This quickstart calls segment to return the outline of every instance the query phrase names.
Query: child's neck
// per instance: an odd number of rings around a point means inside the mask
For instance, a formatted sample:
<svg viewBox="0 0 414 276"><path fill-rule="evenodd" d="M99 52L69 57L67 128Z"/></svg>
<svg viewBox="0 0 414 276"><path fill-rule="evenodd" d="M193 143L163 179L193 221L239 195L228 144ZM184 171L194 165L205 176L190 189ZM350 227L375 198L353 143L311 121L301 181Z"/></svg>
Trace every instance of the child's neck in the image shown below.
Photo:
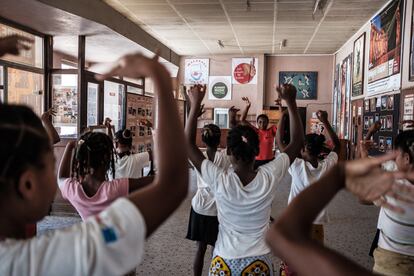
<svg viewBox="0 0 414 276"><path fill-rule="evenodd" d="M4 240L8 238L19 239L25 239L26 237L26 229L24 224L21 224L17 222L12 219L1 217L0 220L0 241Z"/></svg>
<svg viewBox="0 0 414 276"><path fill-rule="evenodd" d="M217 147L209 147L208 145L206 152L207 152L207 156L210 161L214 161L216 152L217 152Z"/></svg>
<svg viewBox="0 0 414 276"><path fill-rule="evenodd" d="M234 171L237 175L244 186L248 185L252 180L256 177L257 173L254 169L254 162L250 163L239 162L239 163L232 164Z"/></svg>

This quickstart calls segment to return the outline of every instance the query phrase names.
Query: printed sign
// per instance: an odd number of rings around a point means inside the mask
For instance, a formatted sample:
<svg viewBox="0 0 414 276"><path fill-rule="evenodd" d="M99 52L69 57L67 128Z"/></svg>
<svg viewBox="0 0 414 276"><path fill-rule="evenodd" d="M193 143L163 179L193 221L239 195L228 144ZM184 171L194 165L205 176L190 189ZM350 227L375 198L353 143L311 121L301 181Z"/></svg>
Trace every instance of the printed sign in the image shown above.
<svg viewBox="0 0 414 276"><path fill-rule="evenodd" d="M209 59L186 59L185 62L185 85L204 84L208 84L209 76Z"/></svg>
<svg viewBox="0 0 414 276"><path fill-rule="evenodd" d="M257 84L258 64L258 59L253 57L254 58L233 58L232 61L232 74L233 79L232 83L235 84Z"/></svg>
<svg viewBox="0 0 414 276"><path fill-rule="evenodd" d="M212 100L231 100L231 93L232 89L231 78L230 76L211 76L209 79L209 99Z"/></svg>

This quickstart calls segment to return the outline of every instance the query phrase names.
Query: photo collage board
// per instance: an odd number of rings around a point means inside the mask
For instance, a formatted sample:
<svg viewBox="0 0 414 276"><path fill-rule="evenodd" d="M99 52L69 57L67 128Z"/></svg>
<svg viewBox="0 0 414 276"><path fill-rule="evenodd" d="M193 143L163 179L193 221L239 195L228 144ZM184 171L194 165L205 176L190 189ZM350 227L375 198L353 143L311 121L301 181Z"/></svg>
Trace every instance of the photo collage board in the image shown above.
<svg viewBox="0 0 414 276"><path fill-rule="evenodd" d="M126 125L126 128L131 130L133 138L132 150L134 153L147 151L148 149L152 149L153 145L152 133L151 129L139 123L143 120L148 120L153 124L153 98L151 97L143 96L135 94L127 93Z"/></svg>
<svg viewBox="0 0 414 276"><path fill-rule="evenodd" d="M363 132L364 136L366 135L370 126L376 122L381 122L381 129L374 135L373 140L376 145L369 153L373 155L381 154L391 150L394 142L393 139L398 133L398 128L400 109L400 94L390 94L386 95L382 95L372 98L364 100Z"/></svg>

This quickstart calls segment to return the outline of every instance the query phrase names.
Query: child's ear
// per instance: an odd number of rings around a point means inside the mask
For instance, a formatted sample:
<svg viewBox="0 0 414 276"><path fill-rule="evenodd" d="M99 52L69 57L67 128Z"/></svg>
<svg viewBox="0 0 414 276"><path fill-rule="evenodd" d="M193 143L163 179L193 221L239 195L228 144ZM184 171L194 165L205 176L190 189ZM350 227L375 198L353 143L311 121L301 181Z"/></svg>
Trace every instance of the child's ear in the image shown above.
<svg viewBox="0 0 414 276"><path fill-rule="evenodd" d="M25 200L29 200L33 199L36 195L35 196L36 184L37 186L36 176L33 170L31 169L27 169L27 170L23 172L19 180L17 188L18 195L23 199Z"/></svg>

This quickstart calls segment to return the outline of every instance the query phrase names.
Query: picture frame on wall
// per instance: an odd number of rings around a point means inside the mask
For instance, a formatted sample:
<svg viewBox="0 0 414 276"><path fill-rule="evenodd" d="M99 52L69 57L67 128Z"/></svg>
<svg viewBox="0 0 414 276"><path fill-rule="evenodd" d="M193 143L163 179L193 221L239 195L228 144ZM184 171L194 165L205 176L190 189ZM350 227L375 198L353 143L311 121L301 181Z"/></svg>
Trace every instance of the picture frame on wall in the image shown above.
<svg viewBox="0 0 414 276"><path fill-rule="evenodd" d="M386 118L386 130L391 131L392 131L393 127L393 115L387 115Z"/></svg>
<svg viewBox="0 0 414 276"><path fill-rule="evenodd" d="M387 110L387 100L388 96L382 96L381 99L381 111Z"/></svg>
<svg viewBox="0 0 414 276"><path fill-rule="evenodd" d="M368 116L364 116L364 130L368 130L369 126L369 120Z"/></svg>
<svg viewBox="0 0 414 276"><path fill-rule="evenodd" d="M375 112L376 110L376 98L372 98L371 100L370 98L370 110L371 112Z"/></svg>
<svg viewBox="0 0 414 276"><path fill-rule="evenodd" d="M369 112L370 110L370 100L365 100L364 103L364 110L365 112Z"/></svg>
<svg viewBox="0 0 414 276"><path fill-rule="evenodd" d="M378 148L380 152L385 152L385 137L381 136L379 138L379 143L378 141L379 148Z"/></svg>
<svg viewBox="0 0 414 276"><path fill-rule="evenodd" d="M394 95L390 95L389 97L388 95L387 102L387 110L394 110Z"/></svg>
<svg viewBox="0 0 414 276"><path fill-rule="evenodd" d="M410 48L409 67L409 81L414 81L414 43L413 39L414 39L413 35L414 31L414 16L412 16L411 19L411 27L410 44ZM412 11L414 11L414 4L412 7ZM414 15L414 13L411 14Z"/></svg>
<svg viewBox="0 0 414 276"><path fill-rule="evenodd" d="M387 151L392 151L392 146L393 142L392 141L392 137L386 137L385 148L386 151L389 152Z"/></svg>
<svg viewBox="0 0 414 276"><path fill-rule="evenodd" d="M291 84L296 87L297 93L296 100L317 100L318 72L312 72L290 71L279 71L279 85L287 84Z"/></svg>
<svg viewBox="0 0 414 276"><path fill-rule="evenodd" d="M385 130L386 128L386 116L380 116L381 129L379 130Z"/></svg>
<svg viewBox="0 0 414 276"><path fill-rule="evenodd" d="M363 86L365 62L365 37L366 33L365 32L354 41L353 51L352 82L352 97L363 95Z"/></svg>

